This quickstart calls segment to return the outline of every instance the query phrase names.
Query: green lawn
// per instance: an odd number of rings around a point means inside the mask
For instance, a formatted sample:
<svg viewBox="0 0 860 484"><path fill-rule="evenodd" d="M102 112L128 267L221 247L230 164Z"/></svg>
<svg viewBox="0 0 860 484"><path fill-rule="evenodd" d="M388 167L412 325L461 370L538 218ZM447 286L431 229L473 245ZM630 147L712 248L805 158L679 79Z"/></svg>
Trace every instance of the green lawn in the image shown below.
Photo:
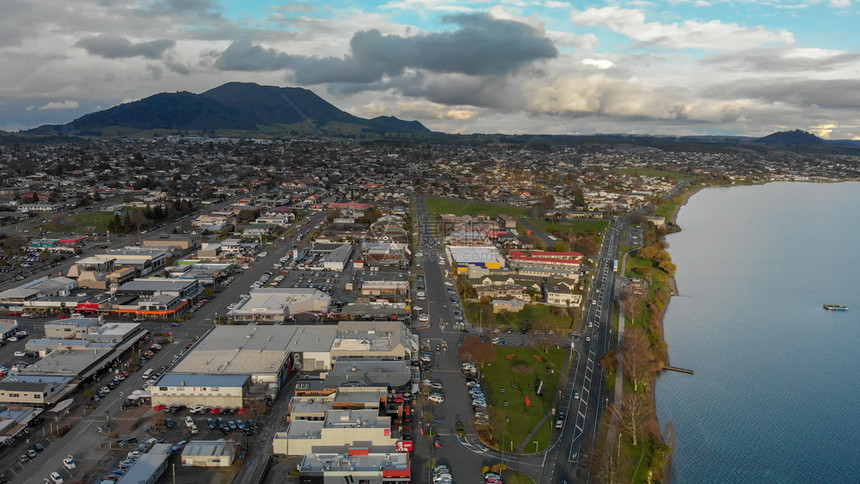
<svg viewBox="0 0 860 484"><path fill-rule="evenodd" d="M493 217L503 214L507 214L513 217L521 217L528 214L530 210L528 208L499 205L483 202L471 200L456 200L427 197L425 201L428 212L438 214L471 215L476 215L481 214Z"/></svg>
<svg viewBox="0 0 860 484"><path fill-rule="evenodd" d="M545 352L538 348L497 346L496 350L497 360L486 365L483 370L484 383L483 387L492 408L498 411L502 423L495 431L495 436L501 447L508 451L512 448L515 452L543 417L552 412L554 401L561 372L567 362L570 353L565 349L555 349ZM538 451L548 448L554 428L555 419L550 415L537 434L527 443L526 452L534 452L534 441L538 441ZM538 377L544 383L544 393L541 398L535 394L535 385ZM527 396L530 402L527 407L525 400ZM508 401L509 406L504 406L504 401ZM552 373L548 373L548 368L553 369ZM506 416L511 422L505 421Z"/></svg>
<svg viewBox="0 0 860 484"><path fill-rule="evenodd" d="M571 328L572 321L567 308L553 307L540 304L528 304L518 313L505 312L493 314L491 304L484 304L473 302L466 302L464 307L469 321L476 325L484 327L496 327L505 329L509 328L518 330L523 328L525 322L529 322L533 328L557 328L563 330Z"/></svg>
<svg viewBox="0 0 860 484"><path fill-rule="evenodd" d="M49 222L44 225L45 230L53 232L70 233L77 233L81 234L93 232L104 233L107 231L108 224L114 217L114 212L84 212L86 213L77 214L70 217L66 214L59 214L52 217Z"/></svg>
<svg viewBox="0 0 860 484"><path fill-rule="evenodd" d="M598 220L582 220L562 221L554 222L543 219L531 219L528 221L545 233L550 234L557 232L563 233L566 232L587 232L597 234L602 234L609 223L608 221Z"/></svg>

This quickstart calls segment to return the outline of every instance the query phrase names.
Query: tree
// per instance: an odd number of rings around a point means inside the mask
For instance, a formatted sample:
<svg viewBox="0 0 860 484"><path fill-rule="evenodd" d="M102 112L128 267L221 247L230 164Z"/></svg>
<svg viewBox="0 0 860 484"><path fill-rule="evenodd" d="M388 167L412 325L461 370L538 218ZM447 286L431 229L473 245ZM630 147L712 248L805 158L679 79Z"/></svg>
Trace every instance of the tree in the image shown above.
<svg viewBox="0 0 860 484"><path fill-rule="evenodd" d="M630 315L630 319L635 323L635 321L643 312L643 308L644 294L640 294L633 291L628 288L625 291L622 301L622 306L625 313Z"/></svg>
<svg viewBox="0 0 860 484"><path fill-rule="evenodd" d="M651 362L650 347L647 336L639 327L626 327L622 339L620 347L621 357L621 362L623 366L624 375L629 379L634 388L634 391L639 391L639 387L647 382L649 374L651 370Z"/></svg>
<svg viewBox="0 0 860 484"><path fill-rule="evenodd" d="M461 361L472 361L482 368L485 364L496 360L496 354L494 346L490 343L481 341L477 336L467 335L464 339L458 351L458 356Z"/></svg>
<svg viewBox="0 0 860 484"><path fill-rule="evenodd" d="M639 438L643 431L650 422L651 414L645 401L640 395L633 393L629 393L624 395L620 406L615 404L609 406L610 411L617 419L622 429L631 436L633 445L637 447Z"/></svg>

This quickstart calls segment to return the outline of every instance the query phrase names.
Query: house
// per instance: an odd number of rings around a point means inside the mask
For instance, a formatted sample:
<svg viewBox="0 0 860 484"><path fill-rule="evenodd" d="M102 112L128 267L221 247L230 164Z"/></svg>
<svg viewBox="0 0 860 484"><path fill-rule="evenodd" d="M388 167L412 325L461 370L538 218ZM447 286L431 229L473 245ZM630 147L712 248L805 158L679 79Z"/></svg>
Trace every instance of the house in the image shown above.
<svg viewBox="0 0 860 484"><path fill-rule="evenodd" d="M527 303L525 301L518 299L492 299L492 309L493 313L499 313L504 311L516 313L521 312Z"/></svg>

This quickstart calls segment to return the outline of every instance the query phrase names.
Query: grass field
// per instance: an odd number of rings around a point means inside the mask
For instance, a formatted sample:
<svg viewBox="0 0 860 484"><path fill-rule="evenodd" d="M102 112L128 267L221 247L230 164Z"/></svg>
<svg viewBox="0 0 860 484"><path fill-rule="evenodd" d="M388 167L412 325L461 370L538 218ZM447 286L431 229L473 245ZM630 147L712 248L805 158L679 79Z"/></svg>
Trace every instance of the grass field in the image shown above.
<svg viewBox="0 0 860 484"><path fill-rule="evenodd" d="M65 214L56 215L49 219L44 225L44 229L52 232L69 233L76 233L81 234L95 232L104 234L107 230L108 224L114 217L114 212L84 212L86 213L77 214L70 217Z"/></svg>
<svg viewBox="0 0 860 484"><path fill-rule="evenodd" d="M522 329L525 322L529 322L532 328L547 329L557 328L562 330L571 328L571 317L567 312L567 308L560 308L537 304L528 304L518 313L505 312L493 314L491 305L471 302L466 302L465 309L468 319L479 326L518 329Z"/></svg>
<svg viewBox="0 0 860 484"><path fill-rule="evenodd" d="M497 346L496 350L497 360L484 367L484 390L488 397L490 405L499 411L502 419L508 418L497 428L495 437L507 452L512 448L516 451L543 417L552 411L554 401L561 372L569 357L569 352L564 349L545 352L538 348ZM551 415L537 433L527 444L526 452L534 452L535 447L532 442L537 441L538 450L546 449L550 443L555 421ZM544 393L542 397L535 395L537 377L541 379L544 385ZM526 405L526 396L530 404ZM505 400L510 405L504 406Z"/></svg>
<svg viewBox="0 0 860 484"><path fill-rule="evenodd" d="M425 201L428 212L438 214L471 215L476 215L481 214L494 217L504 213L513 217L521 217L527 215L530 210L526 208L508 206L470 200L455 200L427 197Z"/></svg>
<svg viewBox="0 0 860 484"><path fill-rule="evenodd" d="M560 232L562 233L570 231L577 232L585 232L597 234L602 234L609 224L609 221L597 220L580 220L553 222L543 219L531 219L530 222L539 229L547 234L552 234L555 232Z"/></svg>

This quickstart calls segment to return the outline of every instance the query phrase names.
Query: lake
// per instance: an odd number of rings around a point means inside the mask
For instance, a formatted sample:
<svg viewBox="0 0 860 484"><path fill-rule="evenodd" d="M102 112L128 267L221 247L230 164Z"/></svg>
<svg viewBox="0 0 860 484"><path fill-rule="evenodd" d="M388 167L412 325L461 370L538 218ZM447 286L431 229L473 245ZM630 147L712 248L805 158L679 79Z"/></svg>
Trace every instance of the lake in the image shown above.
<svg viewBox="0 0 860 484"><path fill-rule="evenodd" d="M834 184L784 183L724 188L707 188L694 195L679 213L678 223L683 231L668 236L669 251L678 268L676 278L679 294L671 300L664 320L670 364L695 370L695 375L666 372L658 378L656 389L659 422L674 422L677 445L674 463L674 481L680 483L761 483L860 482L860 277L860 182ZM825 312L823 304L850 305L852 312Z"/></svg>

